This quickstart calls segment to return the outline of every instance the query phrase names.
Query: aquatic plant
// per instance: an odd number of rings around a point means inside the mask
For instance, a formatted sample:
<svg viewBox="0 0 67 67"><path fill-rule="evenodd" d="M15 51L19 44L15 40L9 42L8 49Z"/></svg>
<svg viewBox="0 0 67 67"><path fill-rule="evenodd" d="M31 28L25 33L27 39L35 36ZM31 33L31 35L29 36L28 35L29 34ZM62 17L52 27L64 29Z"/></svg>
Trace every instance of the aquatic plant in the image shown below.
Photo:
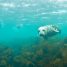
<svg viewBox="0 0 67 67"><path fill-rule="evenodd" d="M59 40L55 40L53 41L55 42L50 42L54 40L48 41L50 40L47 41L45 40L41 40L37 45L37 43L33 45L29 45L29 46L23 48L23 47L18 48L19 51L15 53L14 49L11 49L13 48L3 46L3 48L1 45L0 49L1 47L0 52L1 52L0 55L0 67L62 67L66 66L67 62L67 43L64 41L66 41L66 37L65 39L60 41Z"/></svg>

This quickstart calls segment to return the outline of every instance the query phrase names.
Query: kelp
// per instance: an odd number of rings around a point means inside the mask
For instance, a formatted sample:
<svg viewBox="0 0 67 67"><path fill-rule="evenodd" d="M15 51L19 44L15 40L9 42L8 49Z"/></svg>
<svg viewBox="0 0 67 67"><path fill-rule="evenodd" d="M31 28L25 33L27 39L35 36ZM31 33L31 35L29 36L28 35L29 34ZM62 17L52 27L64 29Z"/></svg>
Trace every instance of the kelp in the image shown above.
<svg viewBox="0 0 67 67"><path fill-rule="evenodd" d="M57 40L54 38L49 41L50 40L42 40L44 39L40 40L39 39L39 43L33 43L33 46L32 44L28 46L23 48L24 47L17 48L18 50L18 52L14 51L14 49L3 45L4 46L0 45L1 46L0 49L0 67L66 67L67 65L67 41L66 43L67 39L67 38L66 38L62 40ZM53 41L55 42L50 42ZM54 39L56 40L53 40Z"/></svg>

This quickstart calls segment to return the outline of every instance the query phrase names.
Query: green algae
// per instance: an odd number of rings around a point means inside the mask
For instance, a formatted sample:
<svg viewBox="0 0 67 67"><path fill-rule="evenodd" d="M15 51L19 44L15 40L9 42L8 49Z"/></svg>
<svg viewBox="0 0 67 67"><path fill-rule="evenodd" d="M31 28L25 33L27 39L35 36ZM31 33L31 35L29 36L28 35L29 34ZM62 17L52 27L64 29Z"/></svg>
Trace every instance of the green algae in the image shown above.
<svg viewBox="0 0 67 67"><path fill-rule="evenodd" d="M48 41L39 41L41 42L37 45L33 45L28 48L27 49L28 46L23 49L23 48L22 46L19 50L19 54L16 54L14 53L12 48L6 47L6 49L3 45L3 48L2 46L0 50L2 51L0 54L1 54L0 57L0 67L65 67L67 63L67 43L65 42L67 38L64 39L60 41L59 40L53 43L51 41L51 43ZM60 46L61 45L63 46Z"/></svg>

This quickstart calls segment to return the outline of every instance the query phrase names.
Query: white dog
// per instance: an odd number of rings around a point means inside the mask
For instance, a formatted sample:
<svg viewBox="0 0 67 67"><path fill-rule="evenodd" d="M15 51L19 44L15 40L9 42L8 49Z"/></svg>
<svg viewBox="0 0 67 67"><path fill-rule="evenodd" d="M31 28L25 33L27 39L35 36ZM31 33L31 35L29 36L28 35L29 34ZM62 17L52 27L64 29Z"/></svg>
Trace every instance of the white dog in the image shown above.
<svg viewBox="0 0 67 67"><path fill-rule="evenodd" d="M42 26L38 28L39 34L41 36L45 38L53 36L61 32L57 26L53 25L45 25L47 26Z"/></svg>

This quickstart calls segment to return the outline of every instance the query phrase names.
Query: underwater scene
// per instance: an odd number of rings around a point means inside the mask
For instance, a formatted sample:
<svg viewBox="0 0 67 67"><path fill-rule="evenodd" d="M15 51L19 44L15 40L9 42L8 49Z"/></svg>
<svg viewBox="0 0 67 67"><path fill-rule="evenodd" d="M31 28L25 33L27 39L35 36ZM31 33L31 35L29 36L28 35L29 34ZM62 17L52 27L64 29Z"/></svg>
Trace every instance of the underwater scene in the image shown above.
<svg viewBox="0 0 67 67"><path fill-rule="evenodd" d="M0 0L0 67L67 67L67 0Z"/></svg>

